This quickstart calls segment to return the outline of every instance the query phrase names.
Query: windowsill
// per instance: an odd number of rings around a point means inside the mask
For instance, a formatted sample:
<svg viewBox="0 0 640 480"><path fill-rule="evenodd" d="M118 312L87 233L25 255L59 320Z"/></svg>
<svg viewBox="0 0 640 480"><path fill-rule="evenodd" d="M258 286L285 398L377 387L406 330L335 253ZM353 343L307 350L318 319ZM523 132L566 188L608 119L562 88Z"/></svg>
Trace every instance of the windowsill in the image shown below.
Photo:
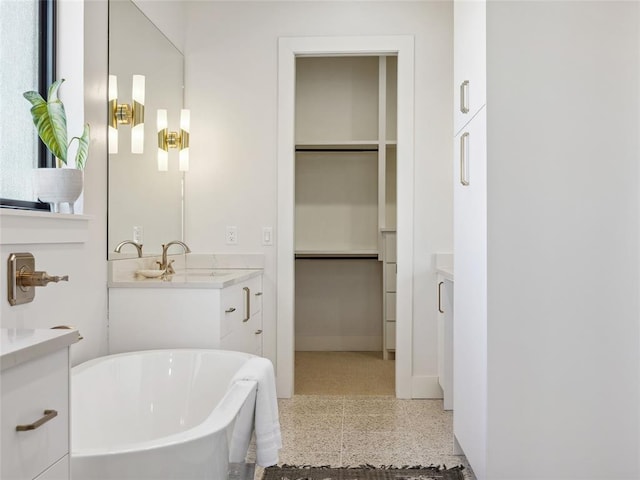
<svg viewBox="0 0 640 480"><path fill-rule="evenodd" d="M0 244L50 244L73 243L84 243L88 240L89 222L93 217L88 215L70 214L8 209L0 209Z"/></svg>

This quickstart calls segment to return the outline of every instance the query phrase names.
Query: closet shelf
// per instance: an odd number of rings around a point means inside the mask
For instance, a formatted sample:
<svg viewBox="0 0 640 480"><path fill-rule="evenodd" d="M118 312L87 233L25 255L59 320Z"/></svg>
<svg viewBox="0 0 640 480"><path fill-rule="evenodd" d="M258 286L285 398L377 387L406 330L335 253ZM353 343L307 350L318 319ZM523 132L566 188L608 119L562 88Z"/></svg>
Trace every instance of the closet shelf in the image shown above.
<svg viewBox="0 0 640 480"><path fill-rule="evenodd" d="M295 147L296 152L357 152L368 151L377 152L379 149L379 142L376 140L369 140L365 141L333 141L311 142L298 142Z"/></svg>
<svg viewBox="0 0 640 480"><path fill-rule="evenodd" d="M371 258L378 259L378 250L363 250L341 251L330 251L308 250L295 250L295 259L364 259Z"/></svg>

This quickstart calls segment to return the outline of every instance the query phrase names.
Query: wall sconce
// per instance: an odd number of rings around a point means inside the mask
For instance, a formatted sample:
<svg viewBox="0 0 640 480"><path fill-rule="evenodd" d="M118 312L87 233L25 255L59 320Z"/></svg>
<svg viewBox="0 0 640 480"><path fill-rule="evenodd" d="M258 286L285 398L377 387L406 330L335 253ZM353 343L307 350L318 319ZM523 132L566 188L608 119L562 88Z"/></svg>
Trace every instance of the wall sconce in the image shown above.
<svg viewBox="0 0 640 480"><path fill-rule="evenodd" d="M108 94L110 114L109 131L109 154L118 154L118 125L131 125L131 152L135 154L142 154L144 147L144 114L145 92L145 76L141 75L133 75L132 88L132 104L118 104L117 76L113 75L109 75L109 90Z"/></svg>
<svg viewBox="0 0 640 480"><path fill-rule="evenodd" d="M180 132L172 132L168 131L167 115L167 110L161 108L157 113L158 145L157 162L159 171L168 171L168 150L171 148L179 148L179 171L189 171L189 142L190 120L190 111L186 109L181 109L180 120Z"/></svg>

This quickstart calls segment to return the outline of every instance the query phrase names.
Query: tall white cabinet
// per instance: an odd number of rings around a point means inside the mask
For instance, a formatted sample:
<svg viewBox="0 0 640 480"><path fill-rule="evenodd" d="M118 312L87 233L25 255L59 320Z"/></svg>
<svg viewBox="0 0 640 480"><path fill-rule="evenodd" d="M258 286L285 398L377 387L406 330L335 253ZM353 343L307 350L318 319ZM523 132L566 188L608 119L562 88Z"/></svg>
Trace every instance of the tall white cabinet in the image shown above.
<svg viewBox="0 0 640 480"><path fill-rule="evenodd" d="M486 5L484 1L455 1L454 6L454 132L454 275L455 279L454 310L455 314L454 333L454 433L457 443L463 450L479 479L484 479L486 470L487 440L486 410L487 406L487 183L486 62Z"/></svg>
<svg viewBox="0 0 640 480"><path fill-rule="evenodd" d="M385 306L387 293L384 282L382 230L396 227L396 80L397 62L394 56L301 57L296 60L296 161L295 165L296 349L304 350L385 350L385 358L395 343L390 336L396 334L387 327Z"/></svg>
<svg viewBox="0 0 640 480"><path fill-rule="evenodd" d="M454 435L479 480L583 478L640 478L640 463L638 366L640 362L638 335L639 248L638 183L640 83L639 63L640 5L636 2L516 2L455 0L454 5L454 199Z"/></svg>

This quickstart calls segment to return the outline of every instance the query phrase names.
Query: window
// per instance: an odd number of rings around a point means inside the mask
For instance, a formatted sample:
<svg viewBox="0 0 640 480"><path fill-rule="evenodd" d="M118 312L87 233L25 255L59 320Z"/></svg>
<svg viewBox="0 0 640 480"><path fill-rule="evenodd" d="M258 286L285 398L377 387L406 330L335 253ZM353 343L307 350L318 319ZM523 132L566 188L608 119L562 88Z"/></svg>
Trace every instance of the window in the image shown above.
<svg viewBox="0 0 640 480"><path fill-rule="evenodd" d="M53 166L53 159L38 137L31 118L29 103L23 98L22 93L29 90L37 90L46 98L46 90L55 77L54 67L55 63L55 0L1 0L0 5L0 61L3 67L0 71L0 151L0 196L2 205L16 208L49 209L48 205L38 202L34 193L32 181L33 176L32 169L37 167Z"/></svg>

